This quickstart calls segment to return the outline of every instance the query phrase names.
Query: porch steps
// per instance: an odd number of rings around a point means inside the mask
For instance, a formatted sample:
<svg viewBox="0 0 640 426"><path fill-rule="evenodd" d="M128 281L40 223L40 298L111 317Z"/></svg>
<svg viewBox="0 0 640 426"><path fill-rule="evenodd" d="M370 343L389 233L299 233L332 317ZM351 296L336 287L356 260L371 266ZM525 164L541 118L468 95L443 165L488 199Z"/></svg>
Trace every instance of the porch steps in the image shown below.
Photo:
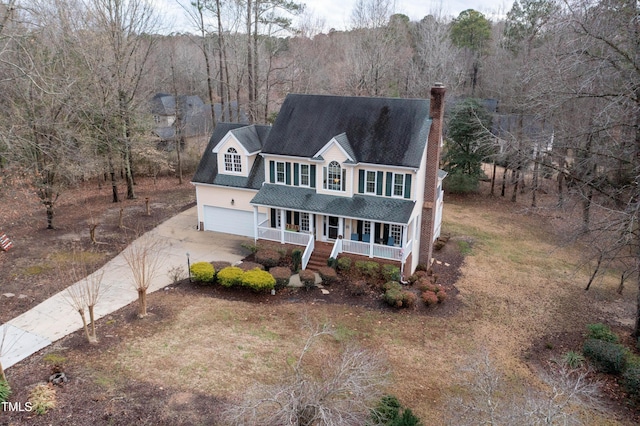
<svg viewBox="0 0 640 426"><path fill-rule="evenodd" d="M333 248L333 244L330 243L318 242L316 240L314 250L307 265L307 269L313 271L317 271L321 267L327 266L327 260L329 259L331 252Z"/></svg>

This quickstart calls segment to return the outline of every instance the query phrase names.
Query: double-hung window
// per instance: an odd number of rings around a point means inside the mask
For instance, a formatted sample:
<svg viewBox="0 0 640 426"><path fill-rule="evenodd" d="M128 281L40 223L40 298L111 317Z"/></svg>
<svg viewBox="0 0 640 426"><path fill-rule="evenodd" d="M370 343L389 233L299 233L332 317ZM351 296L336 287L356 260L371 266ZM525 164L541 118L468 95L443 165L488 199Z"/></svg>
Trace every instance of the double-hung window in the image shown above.
<svg viewBox="0 0 640 426"><path fill-rule="evenodd" d="M366 171L365 192L366 193L375 194L377 186L376 185L376 179L377 173L374 171Z"/></svg>
<svg viewBox="0 0 640 426"><path fill-rule="evenodd" d="M285 163L283 162L276 162L276 183L282 183L282 184L286 183L286 170Z"/></svg>
<svg viewBox="0 0 640 426"><path fill-rule="evenodd" d="M310 186L310 168L308 164L300 164L300 176L299 174L300 180L300 186Z"/></svg>
<svg viewBox="0 0 640 426"><path fill-rule="evenodd" d="M225 171L230 172L242 173L242 163L240 154L238 154L236 148L230 147L224 155L224 161Z"/></svg>
<svg viewBox="0 0 640 426"><path fill-rule="evenodd" d="M396 197L404 197L404 174L400 174L396 173L394 174L393 183L393 196Z"/></svg>
<svg viewBox="0 0 640 426"><path fill-rule="evenodd" d="M402 245L402 226L393 224L391 224L390 227L389 232L389 236L393 238L393 245L398 246Z"/></svg>

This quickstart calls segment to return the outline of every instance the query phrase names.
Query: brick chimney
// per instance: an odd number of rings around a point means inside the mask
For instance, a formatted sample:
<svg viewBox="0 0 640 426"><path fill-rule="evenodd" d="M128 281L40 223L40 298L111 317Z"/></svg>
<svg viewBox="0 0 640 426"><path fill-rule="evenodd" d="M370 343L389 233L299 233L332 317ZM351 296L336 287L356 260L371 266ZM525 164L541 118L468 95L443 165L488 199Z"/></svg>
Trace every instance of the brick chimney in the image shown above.
<svg viewBox="0 0 640 426"><path fill-rule="evenodd" d="M437 196L438 173L440 161L440 151L442 135L444 108L444 100L446 89L442 83L435 83L431 89L430 110L430 117L432 121L428 138L426 151L426 171L424 195L424 199L422 211L421 233L420 240L420 262L430 267L432 260L434 221L435 217Z"/></svg>

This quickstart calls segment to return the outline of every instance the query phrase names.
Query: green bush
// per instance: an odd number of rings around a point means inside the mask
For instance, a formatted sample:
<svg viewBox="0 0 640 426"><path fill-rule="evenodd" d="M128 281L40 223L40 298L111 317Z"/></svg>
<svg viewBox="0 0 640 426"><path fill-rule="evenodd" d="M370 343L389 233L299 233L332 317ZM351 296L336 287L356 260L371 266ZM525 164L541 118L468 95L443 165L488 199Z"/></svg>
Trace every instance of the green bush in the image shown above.
<svg viewBox="0 0 640 426"><path fill-rule="evenodd" d="M215 274L215 269L211 263L207 262L196 262L191 265L190 268L192 279L198 282L207 283L213 282Z"/></svg>
<svg viewBox="0 0 640 426"><path fill-rule="evenodd" d="M563 356L563 360L569 367L574 369L577 368L581 367L584 363L585 361L585 357L581 354L577 352L573 351L569 351Z"/></svg>
<svg viewBox="0 0 640 426"><path fill-rule="evenodd" d="M338 261L336 258L330 257L327 261L327 266L328 266L334 269L337 269L338 265Z"/></svg>
<svg viewBox="0 0 640 426"><path fill-rule="evenodd" d="M241 284L241 278L244 272L241 268L234 266L224 268L219 271L217 275L218 281L221 285L226 287L230 287Z"/></svg>
<svg viewBox="0 0 640 426"><path fill-rule="evenodd" d="M273 267L277 266L282 256L279 252L274 250L268 249L259 249L255 254L255 261L263 265L267 270Z"/></svg>
<svg viewBox="0 0 640 426"><path fill-rule="evenodd" d="M607 373L618 374L625 370L626 362L626 351L623 346L610 342L591 338L591 339L586 340L583 346L583 352L586 357L593 361L599 371Z"/></svg>
<svg viewBox="0 0 640 426"><path fill-rule="evenodd" d="M274 278L276 282L275 286L276 290L288 286L290 278L292 274L290 269L287 267L274 267L269 270L269 272Z"/></svg>
<svg viewBox="0 0 640 426"><path fill-rule="evenodd" d="M608 342L615 343L619 343L619 337L614 333L611 330L607 325L600 323L587 325L587 338L592 339L602 340Z"/></svg>
<svg viewBox="0 0 640 426"><path fill-rule="evenodd" d="M377 278L380 272L380 266L377 262L371 261L356 261L355 265L358 270L361 274L370 278Z"/></svg>
<svg viewBox="0 0 640 426"><path fill-rule="evenodd" d="M299 271L301 267L302 261L303 252L299 249L295 249L291 252L291 256L293 265L293 270L297 272L298 271Z"/></svg>
<svg viewBox="0 0 640 426"><path fill-rule="evenodd" d="M347 257L340 257L337 261L337 270L346 272L350 270L352 261L351 258Z"/></svg>
<svg viewBox="0 0 640 426"><path fill-rule="evenodd" d="M400 283L391 281L384 284L382 288L386 290L385 291L383 298L385 302L389 305L393 307L400 308L407 308L415 306L417 298L415 294L409 291L404 290Z"/></svg>
<svg viewBox="0 0 640 426"><path fill-rule="evenodd" d="M257 268L252 270L244 272L241 277L241 285L249 288L255 291L269 291L275 288L276 282L275 278L268 272Z"/></svg>
<svg viewBox="0 0 640 426"><path fill-rule="evenodd" d="M324 284L329 285L330 285L336 282L338 278L336 271L332 268L328 266L327 267L323 267L319 268L318 272Z"/></svg>
<svg viewBox="0 0 640 426"><path fill-rule="evenodd" d="M444 181L444 189L447 193L458 194L473 193L478 191L479 185L479 177L474 176L457 171L450 173Z"/></svg>
<svg viewBox="0 0 640 426"><path fill-rule="evenodd" d="M299 272L299 275L301 282L306 289L308 289L314 286L315 286L315 274L314 272L307 269Z"/></svg>
<svg viewBox="0 0 640 426"><path fill-rule="evenodd" d="M11 389L9 383L6 381L0 379L0 403L7 401L11 393Z"/></svg>
<svg viewBox="0 0 640 426"><path fill-rule="evenodd" d="M400 268L394 265L386 264L385 263L382 267L382 274L383 278L387 281L400 281L401 276L400 273Z"/></svg>
<svg viewBox="0 0 640 426"><path fill-rule="evenodd" d="M640 365L631 365L624 373L622 382L626 390L632 398L636 399L640 399Z"/></svg>
<svg viewBox="0 0 640 426"><path fill-rule="evenodd" d="M384 395L381 399L376 408L371 412L371 422L373 425L390 426L421 426L421 422L412 412L409 408L403 408L402 406L396 397L392 395Z"/></svg>

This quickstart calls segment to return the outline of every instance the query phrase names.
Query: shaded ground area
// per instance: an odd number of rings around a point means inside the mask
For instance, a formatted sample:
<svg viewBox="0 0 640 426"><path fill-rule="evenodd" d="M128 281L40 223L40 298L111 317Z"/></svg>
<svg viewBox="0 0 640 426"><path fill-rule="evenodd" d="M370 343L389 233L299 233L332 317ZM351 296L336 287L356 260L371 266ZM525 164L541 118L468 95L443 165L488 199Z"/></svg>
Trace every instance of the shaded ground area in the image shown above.
<svg viewBox="0 0 640 426"><path fill-rule="evenodd" d="M111 259L139 235L195 203L195 191L188 182L178 186L176 178L139 178L135 187L137 199L112 203L112 187L89 181L62 193L57 204L54 222L56 229L52 230L46 229L45 208L40 205L33 189L17 181L11 186L4 186L0 193L0 232L6 233L13 242L13 247L7 252L0 252L0 305L0 324L10 320L63 289L73 282L64 266L78 257L87 264L88 272L95 270ZM98 225L95 229L97 244L92 244L89 233L91 225ZM146 201L149 197L150 215L147 215ZM123 227L119 227L121 208Z"/></svg>

